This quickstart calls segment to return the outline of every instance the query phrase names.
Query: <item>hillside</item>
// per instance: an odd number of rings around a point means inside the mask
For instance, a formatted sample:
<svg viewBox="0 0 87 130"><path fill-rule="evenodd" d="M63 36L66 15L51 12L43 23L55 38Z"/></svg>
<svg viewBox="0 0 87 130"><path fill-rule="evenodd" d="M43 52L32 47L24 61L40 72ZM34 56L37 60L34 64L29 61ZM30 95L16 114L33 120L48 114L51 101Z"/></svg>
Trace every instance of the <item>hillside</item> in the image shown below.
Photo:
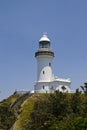
<svg viewBox="0 0 87 130"><path fill-rule="evenodd" d="M0 121L0 130L23 130L27 129L24 127L28 125L27 124L30 120L29 114L33 111L34 104L40 96L42 98L44 94L40 94L40 95L37 94L33 95L29 93L21 94L14 93L14 94L10 96L10 97L6 99L1 102L0 103L0 118L1 116ZM4 123L3 121L4 119Z"/></svg>
<svg viewBox="0 0 87 130"><path fill-rule="evenodd" d="M87 130L87 93L82 93L78 90L76 90L76 92L72 94L66 93L62 93L58 91L53 94L32 94L28 93L24 94L18 94L16 93L11 96L7 99L0 102L0 130Z"/></svg>

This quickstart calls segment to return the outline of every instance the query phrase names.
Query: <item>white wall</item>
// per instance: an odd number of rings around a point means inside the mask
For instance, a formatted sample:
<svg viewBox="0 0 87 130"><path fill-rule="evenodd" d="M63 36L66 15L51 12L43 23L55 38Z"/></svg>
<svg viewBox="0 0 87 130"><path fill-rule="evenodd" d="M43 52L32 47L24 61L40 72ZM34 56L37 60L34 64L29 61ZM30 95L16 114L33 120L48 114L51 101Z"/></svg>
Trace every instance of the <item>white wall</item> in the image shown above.
<svg viewBox="0 0 87 130"><path fill-rule="evenodd" d="M51 93L57 90L62 91L64 91L60 88L63 86L67 87L66 88L65 92L70 92L70 84L72 83L65 81L66 82L62 81L64 82L58 81L53 81L49 82L37 82L35 86L35 92L40 93ZM44 87L43 88L43 86L44 86Z"/></svg>
<svg viewBox="0 0 87 130"><path fill-rule="evenodd" d="M53 73L52 75L52 69L50 65L49 67L49 63L53 64L52 63L52 61L53 57L49 56L40 56L38 57L37 58L37 81L48 81L52 80Z"/></svg>

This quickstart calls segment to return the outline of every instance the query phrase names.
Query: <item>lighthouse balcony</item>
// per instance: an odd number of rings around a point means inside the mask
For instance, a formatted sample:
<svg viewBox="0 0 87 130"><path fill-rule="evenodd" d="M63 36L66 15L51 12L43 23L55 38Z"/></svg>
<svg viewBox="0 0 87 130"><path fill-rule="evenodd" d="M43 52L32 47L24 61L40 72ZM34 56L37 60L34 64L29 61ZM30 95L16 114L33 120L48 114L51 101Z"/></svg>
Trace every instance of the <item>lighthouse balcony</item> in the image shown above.
<svg viewBox="0 0 87 130"><path fill-rule="evenodd" d="M35 53L35 57L42 55L46 55L54 57L54 51L53 53L50 49L50 51L48 50L44 50L42 51L41 49L39 50Z"/></svg>
<svg viewBox="0 0 87 130"><path fill-rule="evenodd" d="M49 48L39 48L38 51L53 51Z"/></svg>

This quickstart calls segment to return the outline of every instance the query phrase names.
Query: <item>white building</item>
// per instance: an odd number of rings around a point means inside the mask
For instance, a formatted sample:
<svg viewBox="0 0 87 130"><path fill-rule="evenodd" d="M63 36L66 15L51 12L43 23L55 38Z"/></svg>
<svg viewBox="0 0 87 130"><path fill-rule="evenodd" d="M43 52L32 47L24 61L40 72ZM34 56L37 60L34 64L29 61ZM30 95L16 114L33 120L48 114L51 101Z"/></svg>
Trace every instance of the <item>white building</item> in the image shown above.
<svg viewBox="0 0 87 130"><path fill-rule="evenodd" d="M52 66L51 68L53 57L54 59L54 53L50 48L50 43L51 45L50 39L46 36L48 35L43 35L39 41L39 48L37 52L35 52L35 56L37 60L37 81L35 83L34 87L34 91L37 93L51 93L57 90L61 91L70 92L70 86L71 82L70 79L64 79L55 77L52 71ZM65 89L63 91L63 87L64 85Z"/></svg>

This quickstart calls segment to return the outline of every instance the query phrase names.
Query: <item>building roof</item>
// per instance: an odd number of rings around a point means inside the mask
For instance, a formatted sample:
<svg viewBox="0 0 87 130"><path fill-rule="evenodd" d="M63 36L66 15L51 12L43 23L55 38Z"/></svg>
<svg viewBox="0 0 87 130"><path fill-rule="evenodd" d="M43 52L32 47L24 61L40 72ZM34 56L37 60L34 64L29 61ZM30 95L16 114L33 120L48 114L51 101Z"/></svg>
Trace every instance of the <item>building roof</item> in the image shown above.
<svg viewBox="0 0 87 130"><path fill-rule="evenodd" d="M46 34L42 34L44 35L40 38L39 42L43 41L47 41L50 42L50 40L47 36Z"/></svg>

